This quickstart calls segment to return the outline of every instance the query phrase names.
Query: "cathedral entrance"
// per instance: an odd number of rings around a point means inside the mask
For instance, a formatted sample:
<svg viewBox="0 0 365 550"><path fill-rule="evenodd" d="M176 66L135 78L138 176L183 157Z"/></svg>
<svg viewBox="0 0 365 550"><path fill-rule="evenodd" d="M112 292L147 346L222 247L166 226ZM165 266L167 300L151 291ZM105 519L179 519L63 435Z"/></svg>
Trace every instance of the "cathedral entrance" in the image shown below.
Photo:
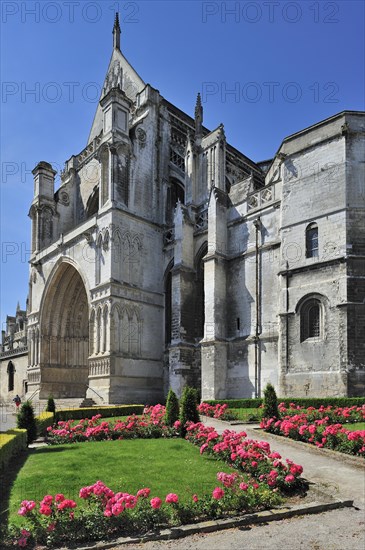
<svg viewBox="0 0 365 550"><path fill-rule="evenodd" d="M45 296L41 310L40 321L41 332L40 353L40 397L45 398L51 395L55 398L74 398L85 397L88 384L89 326L89 310L86 289L81 277L77 270L69 263L63 261L54 275Z"/></svg>

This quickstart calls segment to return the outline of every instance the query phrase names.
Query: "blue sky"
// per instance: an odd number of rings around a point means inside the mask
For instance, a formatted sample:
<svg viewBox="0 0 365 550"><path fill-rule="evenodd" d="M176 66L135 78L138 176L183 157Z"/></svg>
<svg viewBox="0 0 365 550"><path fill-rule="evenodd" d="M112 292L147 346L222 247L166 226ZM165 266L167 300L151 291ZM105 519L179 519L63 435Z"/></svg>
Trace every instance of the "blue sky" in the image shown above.
<svg viewBox="0 0 365 550"><path fill-rule="evenodd" d="M111 53L114 11L119 10L122 30L121 50L144 80L159 90L164 97L189 114L193 114L196 95L200 90L203 100L205 125L212 129L223 121L229 142L255 161L272 158L284 137L343 110L364 110L364 3L360 1L259 1L225 2L175 1L121 2L112 0L94 1L1 1L1 73L2 85L1 108L1 279L1 326L7 314L13 314L18 299L24 308L27 293L30 228L28 213L33 191L32 169L41 159L51 162L58 171L71 155L79 153L85 146Z"/></svg>

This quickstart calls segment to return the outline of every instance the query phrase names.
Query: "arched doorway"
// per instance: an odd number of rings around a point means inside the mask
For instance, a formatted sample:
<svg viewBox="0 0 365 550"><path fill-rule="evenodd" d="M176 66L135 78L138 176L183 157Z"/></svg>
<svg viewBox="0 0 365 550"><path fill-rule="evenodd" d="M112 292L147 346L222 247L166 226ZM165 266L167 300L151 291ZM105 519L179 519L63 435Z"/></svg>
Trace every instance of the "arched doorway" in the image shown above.
<svg viewBox="0 0 365 550"><path fill-rule="evenodd" d="M89 315L88 301L85 286L79 272L69 263L63 262L58 268L51 281L43 301L40 320L41 330L40 362L41 376L40 398L44 398L51 394L57 398L74 398L85 397L88 381L89 331L88 321Z"/></svg>

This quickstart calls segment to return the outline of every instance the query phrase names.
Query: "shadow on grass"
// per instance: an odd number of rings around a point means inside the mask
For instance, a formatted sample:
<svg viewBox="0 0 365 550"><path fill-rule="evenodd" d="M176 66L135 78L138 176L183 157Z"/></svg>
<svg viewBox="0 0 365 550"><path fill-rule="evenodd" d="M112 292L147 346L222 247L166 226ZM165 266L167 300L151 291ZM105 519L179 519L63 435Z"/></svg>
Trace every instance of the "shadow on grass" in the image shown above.
<svg viewBox="0 0 365 550"><path fill-rule="evenodd" d="M49 446L45 447L39 447L35 449L30 449L38 454L51 453L61 452L65 451L65 447L63 446ZM68 452L72 450L76 450L76 448L71 445L67 445L67 452Z"/></svg>
<svg viewBox="0 0 365 550"><path fill-rule="evenodd" d="M9 513L10 494L14 482L19 472L26 462L28 458L35 451L32 449L29 449L12 458L7 467L1 470L0 473L1 497L0 502L0 526L3 530L7 526Z"/></svg>
<svg viewBox="0 0 365 550"><path fill-rule="evenodd" d="M3 529L7 526L9 517L10 494L14 483L20 471L28 460L28 458L34 454L55 453L64 451L64 447L53 446L55 447L49 447L31 448L12 458L12 459L6 468L0 471L0 484L1 488L0 509L0 528ZM76 450L71 445L69 450Z"/></svg>

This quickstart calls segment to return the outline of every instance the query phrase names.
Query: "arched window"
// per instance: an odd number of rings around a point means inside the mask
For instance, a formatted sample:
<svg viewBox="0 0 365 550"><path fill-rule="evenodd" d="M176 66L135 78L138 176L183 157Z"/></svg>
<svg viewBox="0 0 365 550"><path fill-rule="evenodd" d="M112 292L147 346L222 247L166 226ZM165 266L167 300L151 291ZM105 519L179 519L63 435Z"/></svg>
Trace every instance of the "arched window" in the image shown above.
<svg viewBox="0 0 365 550"><path fill-rule="evenodd" d="M89 218L93 216L98 213L99 207L99 186L96 186L93 190L93 191L87 201L86 208L86 217Z"/></svg>
<svg viewBox="0 0 365 550"><path fill-rule="evenodd" d="M176 207L177 202L180 201L183 205L185 202L185 193L183 185L177 180L172 179L167 189L166 202L166 213L165 211L166 223L167 225L171 225L173 221L174 211Z"/></svg>
<svg viewBox="0 0 365 550"><path fill-rule="evenodd" d="M172 333L171 335L172 318L172 275L171 271L172 265L171 263L171 267L168 272L165 279L165 345L168 346L171 342Z"/></svg>
<svg viewBox="0 0 365 550"><path fill-rule="evenodd" d="M314 257L318 257L318 227L316 223L312 223L306 227L306 257L309 258Z"/></svg>
<svg viewBox="0 0 365 550"><path fill-rule="evenodd" d="M120 154L117 158L116 165L116 187L118 199L125 205L128 206L129 198L129 183L130 161L129 156L125 156L124 154Z"/></svg>
<svg viewBox="0 0 365 550"><path fill-rule="evenodd" d="M305 302L301 308L300 313L301 343L302 342L310 338L321 338L321 304L319 300L315 298L311 298Z"/></svg>
<svg viewBox="0 0 365 550"><path fill-rule="evenodd" d="M207 242L201 248L197 256L196 261L196 273L195 304L195 316L194 337L199 339L203 338L204 334L205 314L205 304L204 281L204 266L203 257L207 254L208 248Z"/></svg>
<svg viewBox="0 0 365 550"><path fill-rule="evenodd" d="M10 361L7 368L8 378L8 390L9 392L14 390L14 378L15 368L12 362Z"/></svg>
<svg viewBox="0 0 365 550"><path fill-rule="evenodd" d="M109 195L109 176L110 178L109 169L109 151L107 147L104 147L100 154L101 172L101 188L100 192L101 196L101 207L105 204L108 199Z"/></svg>

